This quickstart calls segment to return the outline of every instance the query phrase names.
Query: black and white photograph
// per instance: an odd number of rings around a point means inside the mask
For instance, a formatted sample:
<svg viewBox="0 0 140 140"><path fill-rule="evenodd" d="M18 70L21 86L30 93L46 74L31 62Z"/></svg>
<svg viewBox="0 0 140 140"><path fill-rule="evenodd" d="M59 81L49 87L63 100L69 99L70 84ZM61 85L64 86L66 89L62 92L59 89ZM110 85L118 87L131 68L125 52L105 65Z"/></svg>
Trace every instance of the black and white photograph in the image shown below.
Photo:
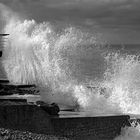
<svg viewBox="0 0 140 140"><path fill-rule="evenodd" d="M0 0L0 140L140 140L140 0Z"/></svg>

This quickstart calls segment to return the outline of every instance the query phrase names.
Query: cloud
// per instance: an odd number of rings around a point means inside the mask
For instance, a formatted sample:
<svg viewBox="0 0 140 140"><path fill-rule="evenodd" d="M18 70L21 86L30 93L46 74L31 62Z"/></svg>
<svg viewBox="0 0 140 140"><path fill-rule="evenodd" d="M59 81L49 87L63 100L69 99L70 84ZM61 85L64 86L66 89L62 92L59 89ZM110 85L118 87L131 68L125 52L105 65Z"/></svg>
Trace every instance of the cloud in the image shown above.
<svg viewBox="0 0 140 140"><path fill-rule="evenodd" d="M138 36L138 32L140 31L140 15L139 17L140 9L140 0L0 0L0 2L10 7L13 11L17 12L24 18L34 19L39 22L46 21L58 21L71 24L75 24L88 27L91 28L96 28L103 32L108 32L112 35L114 33L114 30L118 30L117 34L122 34L121 30L123 29L128 30L124 33L128 33L130 31L137 31L136 36ZM132 34L135 36L135 33Z"/></svg>
<svg viewBox="0 0 140 140"><path fill-rule="evenodd" d="M140 23L139 15L140 9L140 1L138 0L87 0L23 0L0 0L0 2L2 2L23 15L26 16L26 15L30 18L34 18L40 21L53 19L60 20L68 19L72 20L77 18L78 20L89 19L93 21L94 20L95 22L105 26L110 25L118 26L129 25L133 26L133 24L135 25L139 25Z"/></svg>

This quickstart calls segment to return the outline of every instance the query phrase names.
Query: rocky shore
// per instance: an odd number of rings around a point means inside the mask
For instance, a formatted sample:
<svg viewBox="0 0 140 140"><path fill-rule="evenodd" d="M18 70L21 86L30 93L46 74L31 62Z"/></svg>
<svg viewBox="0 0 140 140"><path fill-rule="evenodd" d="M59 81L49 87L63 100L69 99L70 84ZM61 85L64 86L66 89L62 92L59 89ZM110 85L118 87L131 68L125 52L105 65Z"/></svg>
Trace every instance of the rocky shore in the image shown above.
<svg viewBox="0 0 140 140"><path fill-rule="evenodd" d="M0 140L70 140L67 138L54 136L50 135L46 135L33 133L26 131L24 132L16 130L12 130L3 128L0 128Z"/></svg>

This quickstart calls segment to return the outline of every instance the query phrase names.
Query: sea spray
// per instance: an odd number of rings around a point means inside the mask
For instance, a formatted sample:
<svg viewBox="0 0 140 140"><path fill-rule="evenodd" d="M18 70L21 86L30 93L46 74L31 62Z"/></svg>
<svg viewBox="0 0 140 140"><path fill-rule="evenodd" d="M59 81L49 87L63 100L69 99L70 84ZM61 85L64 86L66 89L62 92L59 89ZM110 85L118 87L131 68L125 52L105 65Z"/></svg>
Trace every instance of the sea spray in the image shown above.
<svg viewBox="0 0 140 140"><path fill-rule="evenodd" d="M93 74L97 78L101 77L101 74L103 74L103 70L100 70L100 77L96 69L100 69L103 68L104 60L98 47L96 39L91 35L80 30L74 27L70 27L65 29L61 29L58 33L50 23L46 22L38 24L33 20L26 20L23 22L19 20L14 20L12 19L5 28L5 32L8 32L10 35L6 45L5 46L3 56L3 65L7 74L7 76L11 83L18 84L35 84L39 87L41 91L42 99L48 102L53 102L64 103L72 105L78 104L82 97L75 96L76 88L77 87L81 88L80 84L87 79L93 77ZM93 60L95 63L93 69L87 64L88 60ZM92 74L88 72L88 67L93 70ZM100 59L101 63L97 63ZM84 88L86 86L82 85Z"/></svg>
<svg viewBox="0 0 140 140"><path fill-rule="evenodd" d="M140 97L140 75L139 77L140 69L140 65L139 56L131 55L124 54L122 55L118 53L113 53L111 54L110 54L105 58L107 61L108 68L107 69L104 76L104 84L103 84L110 93L107 93L111 95L110 96L108 99L110 103L111 102L116 105L119 106L122 113L139 114L140 110L140 105L139 101Z"/></svg>
<svg viewBox="0 0 140 140"><path fill-rule="evenodd" d="M133 120L130 124L131 124L131 127L126 127L122 128L122 130L120 136L116 137L114 140L140 140L140 125L137 119Z"/></svg>

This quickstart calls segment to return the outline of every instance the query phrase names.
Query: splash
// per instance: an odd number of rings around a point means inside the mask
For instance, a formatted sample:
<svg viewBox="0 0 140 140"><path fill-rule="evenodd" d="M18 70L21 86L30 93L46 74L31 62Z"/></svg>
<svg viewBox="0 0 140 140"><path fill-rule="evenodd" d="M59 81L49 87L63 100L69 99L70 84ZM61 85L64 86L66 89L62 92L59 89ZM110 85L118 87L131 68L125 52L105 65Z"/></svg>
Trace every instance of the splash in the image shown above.
<svg viewBox="0 0 140 140"><path fill-rule="evenodd" d="M81 87L81 83L87 79L89 79L92 74L96 75L97 71L93 69L95 72L91 74L86 70L85 66L90 68L90 64L88 67L87 61L91 59L97 63L95 69L99 68L103 66L103 62L100 64L95 60L97 57L103 60L103 57L101 56L101 52L98 47L96 38L87 33L83 32L79 29L72 27L67 28L58 30L52 25L48 22L45 22L37 24L34 20L27 20L23 21L19 20L13 20L12 18L5 28L5 32L8 32L10 35L6 45L5 46L3 56L3 65L5 69L7 76L11 83L16 84L36 84L41 89L42 99L48 102L53 102L53 101L61 103L64 102L67 104L74 105L81 100L82 96L76 96L75 93L78 86L79 90ZM88 58L84 59L87 55L88 53ZM85 60L87 62L81 62ZM90 74L87 76L87 72ZM86 86L82 85L84 88ZM98 77L100 77L100 73Z"/></svg>
<svg viewBox="0 0 140 140"><path fill-rule="evenodd" d="M115 138L114 140L139 140L140 138L140 125L138 121L137 120L133 120L131 123L131 127L127 127L123 128L122 129L121 135Z"/></svg>
<svg viewBox="0 0 140 140"><path fill-rule="evenodd" d="M108 67L105 73L104 78L105 76L104 84L103 84L108 90L110 95L109 100L113 103L120 107L121 112L128 114L128 113L133 114L139 114L140 110L140 106L139 102L140 96L140 75L139 77L140 69L140 65L139 56L133 55L126 55L128 54L123 55L119 53L112 53L105 58L107 62Z"/></svg>

